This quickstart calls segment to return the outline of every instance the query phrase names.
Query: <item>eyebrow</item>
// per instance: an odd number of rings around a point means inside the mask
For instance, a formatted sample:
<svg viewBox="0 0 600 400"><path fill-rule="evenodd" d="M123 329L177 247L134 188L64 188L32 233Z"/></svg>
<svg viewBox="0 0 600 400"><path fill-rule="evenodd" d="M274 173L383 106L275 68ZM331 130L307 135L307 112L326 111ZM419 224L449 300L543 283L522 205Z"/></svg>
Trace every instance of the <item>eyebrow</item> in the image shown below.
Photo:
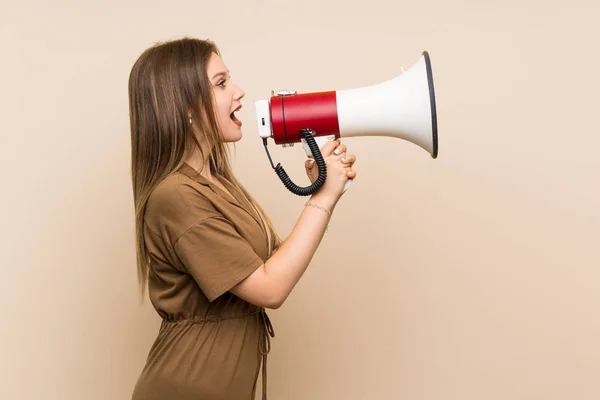
<svg viewBox="0 0 600 400"><path fill-rule="evenodd" d="M229 74L229 71L225 72L219 72L214 75L211 79L212 80L216 79L215 78L219 76L223 76L223 77Z"/></svg>

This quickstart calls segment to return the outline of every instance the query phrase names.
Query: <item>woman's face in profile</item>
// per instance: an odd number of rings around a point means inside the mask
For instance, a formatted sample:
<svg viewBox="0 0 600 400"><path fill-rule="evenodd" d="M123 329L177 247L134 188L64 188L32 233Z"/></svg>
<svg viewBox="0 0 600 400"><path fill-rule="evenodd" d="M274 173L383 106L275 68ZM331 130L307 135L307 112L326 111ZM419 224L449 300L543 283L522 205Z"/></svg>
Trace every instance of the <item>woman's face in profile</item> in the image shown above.
<svg viewBox="0 0 600 400"><path fill-rule="evenodd" d="M236 142L242 138L241 121L233 114L241 108L241 99L246 95L243 91L231 81L229 71L219 55L213 53L207 66L207 75L212 87L214 97L216 118L222 135L225 142Z"/></svg>

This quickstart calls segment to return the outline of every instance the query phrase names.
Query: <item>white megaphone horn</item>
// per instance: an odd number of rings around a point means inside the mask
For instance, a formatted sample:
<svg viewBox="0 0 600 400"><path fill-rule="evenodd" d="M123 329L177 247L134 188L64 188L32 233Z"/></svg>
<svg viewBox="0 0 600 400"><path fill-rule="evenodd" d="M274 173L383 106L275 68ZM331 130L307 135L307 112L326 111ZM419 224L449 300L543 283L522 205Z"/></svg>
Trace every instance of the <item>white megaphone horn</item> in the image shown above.
<svg viewBox="0 0 600 400"><path fill-rule="evenodd" d="M438 154L438 141L436 107L432 68L428 52L424 51L420 60L409 69L396 78L374 85L351 89L301 94L291 91L273 93L269 100L260 100L255 103L259 135L262 139L271 164L286 188L297 195L308 196L318 191L326 180L326 167L319 149L329 140L340 138L366 136L383 136L403 139L413 143L425 150L435 159ZM277 145L290 146L301 141L308 156L314 158L319 170L319 176L312 185L305 187L296 186L289 178L280 164L274 166L267 148L267 138L273 138ZM344 190L346 190L351 181L349 180Z"/></svg>

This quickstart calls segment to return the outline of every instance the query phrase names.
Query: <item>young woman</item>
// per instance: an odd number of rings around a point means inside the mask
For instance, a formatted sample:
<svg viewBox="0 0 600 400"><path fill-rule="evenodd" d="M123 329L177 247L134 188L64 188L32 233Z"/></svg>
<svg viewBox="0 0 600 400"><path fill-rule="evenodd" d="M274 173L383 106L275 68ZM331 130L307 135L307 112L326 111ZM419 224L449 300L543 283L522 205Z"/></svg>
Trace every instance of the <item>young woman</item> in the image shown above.
<svg viewBox="0 0 600 400"><path fill-rule="evenodd" d="M266 213L234 176L229 159L228 144L242 139L241 123L234 114L240 109L244 92L230 80L229 73L216 46L210 41L186 38L155 45L145 51L134 64L129 79L129 98L132 153L132 179L135 205L138 272L142 295L148 287L149 298L163 321L133 393L133 400L181 400L254 399L261 360L263 365L263 398L266 398L266 359L273 331L265 310L278 308L282 305L307 268L319 245L335 207L342 195L345 182L356 177L353 167L356 157L346 153L346 147L338 140L327 143L322 150L328 170L326 182L318 192L310 197L290 235L281 241ZM305 169L312 182L317 176L317 168L307 161Z"/></svg>

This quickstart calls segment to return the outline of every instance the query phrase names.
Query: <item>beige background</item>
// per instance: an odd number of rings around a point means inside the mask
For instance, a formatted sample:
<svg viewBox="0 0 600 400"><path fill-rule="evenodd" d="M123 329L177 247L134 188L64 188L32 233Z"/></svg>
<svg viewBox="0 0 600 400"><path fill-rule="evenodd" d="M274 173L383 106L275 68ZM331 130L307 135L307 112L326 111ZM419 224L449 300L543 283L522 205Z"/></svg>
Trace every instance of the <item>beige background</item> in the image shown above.
<svg viewBox="0 0 600 400"><path fill-rule="evenodd" d="M139 303L135 276L126 77L137 55L155 41L189 35L216 40L235 79L247 92L242 113L245 137L238 145L235 167L244 183L271 214L283 236L291 230L306 199L289 194L271 171L255 126L253 103L276 90L289 89L301 92L359 87L394 77L417 61L423 49L431 52L439 116L440 154L436 161L408 142L391 138L349 139L345 142L357 156L358 178L337 209L329 232L308 271L286 304L271 315L277 332L270 359L270 399L551 400L600 398L600 219L598 98L600 61L597 51L599 5L593 1L370 1L366 2L332 1L56 1L3 2L1 14L0 110L1 114L2 220L0 298L0 399L89 400L128 399L160 322L148 302ZM304 184L302 147L276 148L271 141L270 149L295 180Z"/></svg>

